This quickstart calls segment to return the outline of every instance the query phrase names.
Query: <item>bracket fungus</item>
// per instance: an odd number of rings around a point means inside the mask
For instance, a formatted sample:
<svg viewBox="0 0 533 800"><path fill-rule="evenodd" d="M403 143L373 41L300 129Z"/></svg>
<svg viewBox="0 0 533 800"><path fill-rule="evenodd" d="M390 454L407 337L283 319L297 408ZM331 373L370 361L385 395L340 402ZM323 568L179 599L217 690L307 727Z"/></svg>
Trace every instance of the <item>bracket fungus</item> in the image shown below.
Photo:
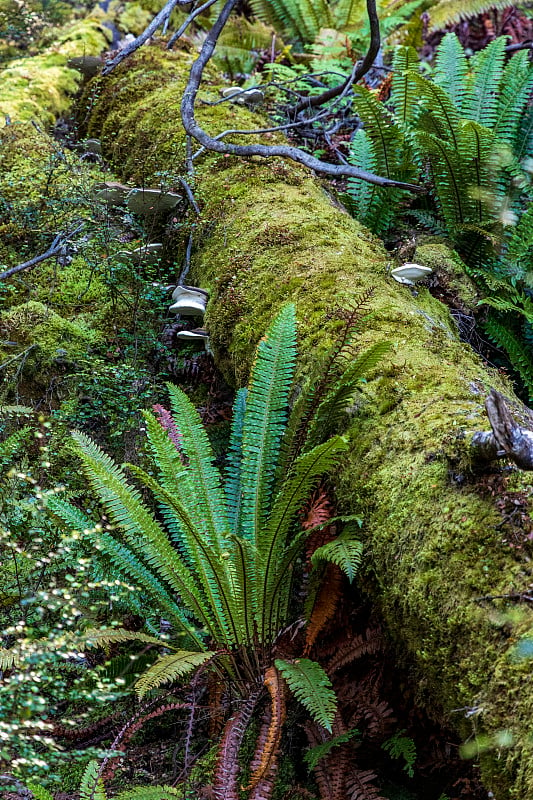
<svg viewBox="0 0 533 800"><path fill-rule="evenodd" d="M239 87L229 87L222 90L221 94L225 99L234 98L232 102L235 102L241 105L256 105L264 100L264 93L260 90L256 88L247 89L243 89Z"/></svg>
<svg viewBox="0 0 533 800"><path fill-rule="evenodd" d="M139 189L136 188L131 190L126 198L126 205L130 211L140 216L151 217L162 215L168 213L176 207L182 201L182 195L171 192L163 192L158 189L147 188Z"/></svg>
<svg viewBox="0 0 533 800"><path fill-rule="evenodd" d="M97 56L85 55L84 56L74 57L67 62L68 67L79 72L87 79L93 78L99 73L103 66L103 62L101 58Z"/></svg>
<svg viewBox="0 0 533 800"><path fill-rule="evenodd" d="M119 206L124 204L127 195L131 192L131 188L120 183L112 181L96 184L94 191L94 196L96 200L106 203L109 206Z"/></svg>
<svg viewBox="0 0 533 800"><path fill-rule="evenodd" d="M423 266L413 263L406 263L391 271L391 276L398 282L402 284L411 286L432 274L432 268Z"/></svg>
<svg viewBox="0 0 533 800"><path fill-rule="evenodd" d="M196 287L182 286L181 285L176 287L172 295L174 303L169 307L169 312L186 316L203 316L206 306L209 294L205 291Z"/></svg>

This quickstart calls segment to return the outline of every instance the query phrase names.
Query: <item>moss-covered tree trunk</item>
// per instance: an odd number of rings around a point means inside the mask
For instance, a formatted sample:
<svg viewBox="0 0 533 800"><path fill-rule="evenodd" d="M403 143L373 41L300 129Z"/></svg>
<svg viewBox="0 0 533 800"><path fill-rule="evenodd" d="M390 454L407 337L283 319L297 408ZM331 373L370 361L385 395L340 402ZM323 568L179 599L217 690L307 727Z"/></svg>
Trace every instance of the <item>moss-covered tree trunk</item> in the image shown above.
<svg viewBox="0 0 533 800"><path fill-rule="evenodd" d="M387 255L381 244L332 201L324 186L300 168L278 161L243 161L208 154L196 160L195 192L203 212L196 229L192 271L188 280L211 291L206 323L219 364L236 385L244 383L256 341L282 302L295 300L300 324L304 371L327 346L336 325L335 310L348 307L365 290L373 287L372 314L362 328L361 347L385 338L394 344L390 358L371 377L365 389L366 403L351 428L351 454L339 467L336 489L342 509L363 514L366 561L364 580L418 686L418 699L433 717L455 727L463 737L509 729L515 738L512 748L482 755L483 778L498 800L529 800L533 795L533 770L530 755L533 690L530 663L509 658L515 640L533 626L533 616L527 606L483 597L527 592L531 581L527 554L529 478L515 469L506 469L491 476L472 474L467 460L469 433L488 427L482 403L491 386L512 394L500 375L488 369L460 338L448 310L423 287L414 292L390 279ZM148 185L175 181L184 168L185 144L178 116L185 71L195 55L182 51L170 56L153 47L133 57L104 81L97 79L85 96L83 116L88 123L84 134L102 137L105 154L123 179ZM253 112L226 105L200 107L200 117L211 132L261 122ZM445 250L425 250L424 258L436 268L441 283L457 282L457 265ZM218 78L212 73L204 94L213 98Z"/></svg>

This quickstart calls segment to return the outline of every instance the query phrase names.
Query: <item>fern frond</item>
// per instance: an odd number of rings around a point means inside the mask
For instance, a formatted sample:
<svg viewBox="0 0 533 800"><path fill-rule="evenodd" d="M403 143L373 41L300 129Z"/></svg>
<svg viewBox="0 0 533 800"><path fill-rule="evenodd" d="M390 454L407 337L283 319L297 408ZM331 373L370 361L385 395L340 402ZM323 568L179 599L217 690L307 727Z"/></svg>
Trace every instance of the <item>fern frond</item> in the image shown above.
<svg viewBox="0 0 533 800"><path fill-rule="evenodd" d="M131 548L176 591L186 596L186 600L193 605L201 605L201 598L191 573L183 563L176 550L172 547L164 530L143 503L139 492L128 483L123 469L114 463L89 437L81 433L73 433L73 437L77 444L84 466L85 473L113 522L119 526Z"/></svg>
<svg viewBox="0 0 533 800"><path fill-rule="evenodd" d="M395 49L392 66L393 72L391 91L391 99L394 109L396 119L402 126L411 122L418 102L418 98L415 84L410 78L411 71L415 70L418 65L418 54L413 47L399 46Z"/></svg>
<svg viewBox="0 0 533 800"><path fill-rule="evenodd" d="M485 48L474 55L471 60L471 73L468 90L462 109L462 113L466 118L471 119L489 128L493 128L497 120L498 98L499 87L502 76L505 57L505 47L507 43L507 38L502 36L489 43Z"/></svg>
<svg viewBox="0 0 533 800"><path fill-rule="evenodd" d="M342 422L343 417L362 379L375 369L392 347L391 342L378 342L359 354L336 381L320 403L308 428L306 447L311 446L315 443L324 440L333 429L338 429Z"/></svg>
<svg viewBox="0 0 533 800"><path fill-rule="evenodd" d="M351 583L352 582L361 564L363 549L363 545L361 541L355 538L355 530L349 527L335 539L323 545L316 550L311 557L312 564L316 566L320 561L324 561L332 563L338 566L348 577Z"/></svg>
<svg viewBox="0 0 533 800"><path fill-rule="evenodd" d="M170 800L183 797L183 791L177 788L168 786L140 786L120 792L115 796L115 800Z"/></svg>
<svg viewBox="0 0 533 800"><path fill-rule="evenodd" d="M459 112L446 91L436 84L416 72L412 71L408 74L409 80L413 82L421 103L429 113L426 119L432 124L429 132L437 136L456 150L458 149ZM422 132L424 118L419 118L418 126Z"/></svg>
<svg viewBox="0 0 533 800"><path fill-rule="evenodd" d="M27 786L30 791L33 795L36 800L54 800L53 795L49 792L43 787L39 785L32 781L28 781Z"/></svg>
<svg viewBox="0 0 533 800"><path fill-rule="evenodd" d="M290 304L281 310L259 344L250 380L242 435L243 453L241 476L241 488L242 494L240 534L257 545L260 531L269 511L276 464L279 456L281 440L285 429L288 413L288 399L293 380L296 350L296 326L294 305Z"/></svg>
<svg viewBox="0 0 533 800"><path fill-rule="evenodd" d="M210 542L217 547L220 537L228 533L228 523L225 511L225 499L223 494L221 476L214 464L215 457L208 436L197 411L185 393L175 385L167 384L176 424L182 437L182 446L189 463L187 471L194 490L194 496L198 511L205 523Z"/></svg>
<svg viewBox="0 0 533 800"><path fill-rule="evenodd" d="M79 790L79 796L80 800L108 800L102 778L99 775L99 766L97 760L91 760L84 771Z"/></svg>
<svg viewBox="0 0 533 800"><path fill-rule="evenodd" d="M359 735L360 731L354 728L348 731L347 731L309 749L304 755L304 760L306 763L309 770L314 770L319 761L330 753L333 748L339 746L348 742L355 736Z"/></svg>
<svg viewBox="0 0 533 800"><path fill-rule="evenodd" d="M501 140L507 142L513 149L518 143L518 134L526 106L530 99L533 86L533 67L530 61L528 52L522 51L514 55L505 67L501 81L493 130L495 135Z"/></svg>
<svg viewBox="0 0 533 800"><path fill-rule="evenodd" d="M142 674L135 684L135 690L140 700L147 693L165 683L173 682L190 672L215 655L215 651L194 652L179 650L177 652L159 657L157 661Z"/></svg>
<svg viewBox="0 0 533 800"><path fill-rule="evenodd" d="M168 646L165 642L152 636L138 632L117 628L111 629L88 629L81 634L81 637L88 646L101 647L106 647L111 644L115 644L130 641L136 641L159 646Z"/></svg>
<svg viewBox="0 0 533 800"><path fill-rule="evenodd" d="M528 390L530 399L533 399L533 360L530 348L521 341L520 338L513 333L509 326L492 315L487 318L483 324L484 329L493 341L505 351L514 369L516 369Z"/></svg>
<svg viewBox="0 0 533 800"><path fill-rule="evenodd" d="M436 51L435 66L433 77L434 82L447 93L454 105L460 113L467 96L467 85L466 78L468 70L468 63L463 49L456 34L448 33L443 38Z"/></svg>
<svg viewBox="0 0 533 800"><path fill-rule="evenodd" d="M417 753L416 745L412 738L408 736L404 736L405 730L400 730L382 744L382 749L389 753L392 758L397 759L403 759L404 763L403 768L410 778L414 776L414 765L416 761Z"/></svg>
<svg viewBox="0 0 533 800"><path fill-rule="evenodd" d="M479 15L493 9L502 10L511 6L513 4L507 0L468 0L468 3L463 0L441 0L429 9L431 30L434 31L443 29L449 26Z"/></svg>
<svg viewBox="0 0 533 800"><path fill-rule="evenodd" d="M260 740L254 756L250 781L247 790L252 790L269 775L280 744L282 729L286 716L286 708L283 682L275 667L269 667L265 673L264 684L267 688L271 699L270 721L264 740Z"/></svg>
<svg viewBox="0 0 533 800"><path fill-rule="evenodd" d="M334 437L325 443L302 455L294 463L291 476L287 479L274 503L271 516L261 538L258 550L259 556L256 569L260 584L258 604L261 614L260 622L263 640L276 633L274 614L276 603L276 588L279 584L279 569L283 562L282 556L286 546L286 540L294 517L301 507L320 477L331 470L338 462L339 455L347 449L347 440L343 437Z"/></svg>
<svg viewBox="0 0 533 800"><path fill-rule="evenodd" d="M226 460L226 479L225 488L229 522L229 529L236 534L240 527L240 512L242 499L241 482L242 454L244 419L246 407L247 390L243 388L238 391L234 402L231 432Z"/></svg>
<svg viewBox="0 0 533 800"><path fill-rule="evenodd" d="M309 654L318 636L326 624L334 615L341 597L344 580L341 570L333 564L329 564L326 569L319 586L305 631L306 639L305 638L304 656Z"/></svg>
<svg viewBox="0 0 533 800"><path fill-rule="evenodd" d="M331 683L326 673L319 664L308 659L301 659L291 662L276 658L275 665L287 682L294 695L303 705L317 723L331 733L333 720L336 712L337 704L335 693L331 687Z"/></svg>

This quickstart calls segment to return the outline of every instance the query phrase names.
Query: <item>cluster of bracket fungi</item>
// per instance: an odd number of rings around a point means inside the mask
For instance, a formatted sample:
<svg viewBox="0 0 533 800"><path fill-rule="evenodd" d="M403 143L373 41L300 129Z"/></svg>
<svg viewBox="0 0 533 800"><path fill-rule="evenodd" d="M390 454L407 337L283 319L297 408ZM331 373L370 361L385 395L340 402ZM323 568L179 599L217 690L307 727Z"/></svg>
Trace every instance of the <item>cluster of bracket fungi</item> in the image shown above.
<svg viewBox="0 0 533 800"><path fill-rule="evenodd" d="M183 199L181 194L153 188L132 188L114 181L109 181L95 185L95 199L109 206L126 206L130 212L146 219L151 219L171 212ZM184 285L181 281L173 288L172 301L168 312L188 318L203 318L209 296L207 291L197 287ZM163 247L162 243L150 243L131 251L120 251L117 255L118 260L135 263L150 262L158 258ZM208 347L208 334L204 328L183 329L176 334L177 339L191 344L195 343Z"/></svg>

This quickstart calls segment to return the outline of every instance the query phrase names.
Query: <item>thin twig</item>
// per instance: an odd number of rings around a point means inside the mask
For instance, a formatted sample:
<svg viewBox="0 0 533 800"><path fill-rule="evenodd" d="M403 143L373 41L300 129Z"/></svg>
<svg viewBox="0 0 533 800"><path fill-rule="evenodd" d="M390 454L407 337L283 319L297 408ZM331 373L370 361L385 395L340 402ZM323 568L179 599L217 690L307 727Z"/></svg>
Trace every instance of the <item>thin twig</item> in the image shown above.
<svg viewBox="0 0 533 800"><path fill-rule="evenodd" d="M198 57L192 66L182 100L181 109L182 122L186 132L208 150L243 157L258 156L266 158L279 157L292 160L314 171L336 177L344 176L358 178L379 186L393 186L417 192L425 191L422 187L381 177L353 166L341 165L334 165L323 162L300 149L289 145L278 145L270 146L258 144L250 145L238 145L221 141L209 135L198 123L195 117L195 102L205 68L212 56L219 37L238 0L227 0L217 20L208 33ZM335 96L341 95L346 88L342 86ZM374 0L368 0L370 6Z"/></svg>
<svg viewBox="0 0 533 800"><path fill-rule="evenodd" d="M192 190L187 182L181 175L178 179L184 190L186 194L188 201L190 205L198 216L200 216L201 212L199 207L196 201Z"/></svg>
<svg viewBox="0 0 533 800"><path fill-rule="evenodd" d="M70 240L84 227L82 223L71 232L66 234L58 234L53 241L49 248L43 253L25 262L0 273L0 280L4 280L24 270L32 268L38 264L48 259L56 256L60 254L65 244Z"/></svg>
<svg viewBox="0 0 533 800"><path fill-rule="evenodd" d="M165 26L172 12L176 6L185 5L189 4L191 0L169 0L161 11L156 15L152 21L140 35L125 47L112 59L106 62L101 74L104 76L109 74L112 70L126 58L142 46L155 32L161 25Z"/></svg>
<svg viewBox="0 0 533 800"><path fill-rule="evenodd" d="M167 49L171 49L175 43L183 34L195 18L214 4L218 0L207 0L207 2L193 10L177 31L171 37L167 45Z"/></svg>
<svg viewBox="0 0 533 800"><path fill-rule="evenodd" d="M343 83L331 88L319 95L303 99L295 108L295 113L297 114L306 109L322 105L332 99L347 92L351 86L362 78L371 68L378 54L380 46L380 40L379 19L377 13L375 0L367 0L367 11L370 27L370 42L368 50L362 62L355 64L350 75Z"/></svg>

